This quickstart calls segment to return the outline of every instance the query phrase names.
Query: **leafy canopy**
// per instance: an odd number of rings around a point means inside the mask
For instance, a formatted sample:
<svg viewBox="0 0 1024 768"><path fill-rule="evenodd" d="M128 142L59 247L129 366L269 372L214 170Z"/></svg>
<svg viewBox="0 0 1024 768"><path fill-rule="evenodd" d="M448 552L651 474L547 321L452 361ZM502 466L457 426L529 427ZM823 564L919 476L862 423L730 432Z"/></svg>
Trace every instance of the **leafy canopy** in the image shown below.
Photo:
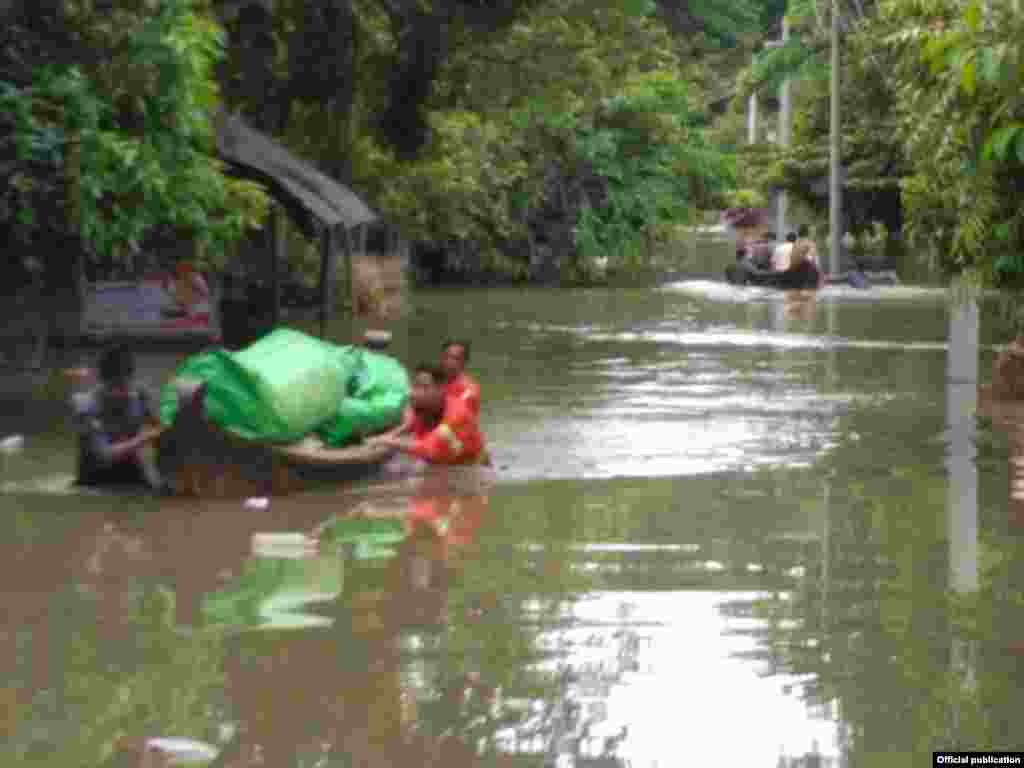
<svg viewBox="0 0 1024 768"><path fill-rule="evenodd" d="M216 256L247 227L257 224L265 211L266 197L258 185L229 179L214 154L213 116L219 99L213 68L223 53L224 36L202 5L184 0L156 0L118 9L109 17L69 3L64 16L80 49L64 58L35 65L23 77L0 81L0 125L6 135L2 158L10 168L12 181L0 200L0 215L15 213L19 233L26 238L45 228L73 231L96 255L109 256L138 246L148 235L162 231L196 239L210 256Z"/></svg>

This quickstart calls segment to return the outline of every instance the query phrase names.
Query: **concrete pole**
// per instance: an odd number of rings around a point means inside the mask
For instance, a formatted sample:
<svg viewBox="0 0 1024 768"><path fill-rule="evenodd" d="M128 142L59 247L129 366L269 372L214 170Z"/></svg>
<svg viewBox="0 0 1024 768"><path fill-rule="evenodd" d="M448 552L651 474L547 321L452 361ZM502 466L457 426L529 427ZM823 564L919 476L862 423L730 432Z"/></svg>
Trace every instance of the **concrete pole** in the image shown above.
<svg viewBox="0 0 1024 768"><path fill-rule="evenodd" d="M961 595L976 592L979 587L978 492L978 470L976 464L976 414L978 405L979 333L979 306L973 298L962 302L955 299L950 311L947 368L947 432L948 438L946 463L948 476L947 509L950 573L950 587ZM963 675L965 689L972 690L975 684L975 652L974 643L961 637L953 637L953 668Z"/></svg>
<svg viewBox="0 0 1024 768"><path fill-rule="evenodd" d="M788 77L781 83L779 96L780 104L778 129L779 145L784 149L788 148L790 144L791 104L790 93L790 81ZM785 238L787 227L787 194L785 190L781 190L778 195L777 206L777 222L776 231L780 240ZM782 46L788 41L789 33L789 25L787 20L784 16L782 23Z"/></svg>
<svg viewBox="0 0 1024 768"><path fill-rule="evenodd" d="M955 300L950 309L949 346L947 361L947 428L950 441L947 452L947 466L950 485L948 497L950 532L950 560L953 571L953 586L957 591L968 592L978 589L977 492L977 474L975 442L979 359L979 306L973 299L960 302Z"/></svg>
<svg viewBox="0 0 1024 768"><path fill-rule="evenodd" d="M747 140L750 145L757 143L758 131L758 97L755 91L749 96L748 103L748 111Z"/></svg>
<svg viewBox="0 0 1024 768"><path fill-rule="evenodd" d="M832 275L838 274L840 267L841 214L840 119L840 51L839 47L840 27L840 0L832 0L831 37L830 108L830 176L829 180L830 222L829 268Z"/></svg>

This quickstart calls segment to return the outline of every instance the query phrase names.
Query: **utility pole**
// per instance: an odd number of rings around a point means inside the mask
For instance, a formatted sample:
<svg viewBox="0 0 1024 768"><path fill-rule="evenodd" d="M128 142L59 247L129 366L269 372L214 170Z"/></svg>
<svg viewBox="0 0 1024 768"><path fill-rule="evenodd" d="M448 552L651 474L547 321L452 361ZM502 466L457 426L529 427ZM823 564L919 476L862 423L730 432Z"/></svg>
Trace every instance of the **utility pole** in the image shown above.
<svg viewBox="0 0 1024 768"><path fill-rule="evenodd" d="M780 107L778 117L778 123L777 144L784 149L789 147L790 141L791 108L790 89L790 78L786 77L780 86L779 95ZM784 240L786 227L787 197L785 190L780 190L777 195L776 231L779 238ZM782 35L780 40L765 42L765 48L774 49L784 47L789 37L789 27L788 20L783 16L782 25Z"/></svg>
<svg viewBox="0 0 1024 768"><path fill-rule="evenodd" d="M780 104L778 129L779 137L779 145L784 149L788 149L790 142L791 105L790 92L790 79L788 75L781 83L779 97ZM777 208L777 233L780 240L784 238L786 233L787 197L787 192L783 189L778 193ZM782 23L782 36L780 45L784 47L789 37L789 27L788 20L783 16Z"/></svg>
<svg viewBox="0 0 1024 768"><path fill-rule="evenodd" d="M953 296L950 309L946 386L947 432L950 436L947 448L946 467L948 475L947 510L950 575L950 587L959 594L971 594L979 590L978 479L976 436L977 427L980 311L977 301L972 297ZM961 636L953 636L953 670L963 676L963 686L971 692L976 684L976 643ZM960 713L955 706L952 712L954 728Z"/></svg>
<svg viewBox="0 0 1024 768"><path fill-rule="evenodd" d="M840 102L839 85L840 51L839 46L840 26L840 7L839 0L832 0L831 14L830 111L830 176L829 180L830 222L830 272L834 275L839 274L839 267L841 230L840 127Z"/></svg>
<svg viewBox="0 0 1024 768"><path fill-rule="evenodd" d="M748 136L747 140L749 145L757 144L758 134L757 128L758 116L758 99L757 92L753 91L748 99Z"/></svg>

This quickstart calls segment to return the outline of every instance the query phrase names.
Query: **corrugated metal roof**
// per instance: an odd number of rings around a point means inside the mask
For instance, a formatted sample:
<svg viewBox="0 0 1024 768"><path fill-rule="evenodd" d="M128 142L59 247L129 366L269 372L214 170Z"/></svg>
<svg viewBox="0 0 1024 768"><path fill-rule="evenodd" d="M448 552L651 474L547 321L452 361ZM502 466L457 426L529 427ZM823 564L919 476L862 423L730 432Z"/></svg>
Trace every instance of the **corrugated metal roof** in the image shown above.
<svg viewBox="0 0 1024 768"><path fill-rule="evenodd" d="M378 217L352 190L322 173L310 164L296 157L281 145L247 125L238 115L222 113L216 119L216 144L219 155L244 176L255 178L268 186L273 196L285 205L307 233L311 235L315 223L333 228L339 224L349 229L376 221Z"/></svg>

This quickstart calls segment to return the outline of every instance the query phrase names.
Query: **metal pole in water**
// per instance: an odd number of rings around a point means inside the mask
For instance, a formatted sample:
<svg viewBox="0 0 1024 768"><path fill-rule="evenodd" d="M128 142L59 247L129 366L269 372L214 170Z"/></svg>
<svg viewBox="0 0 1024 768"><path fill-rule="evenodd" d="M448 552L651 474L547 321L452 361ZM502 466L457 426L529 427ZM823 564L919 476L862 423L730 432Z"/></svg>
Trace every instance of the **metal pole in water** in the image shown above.
<svg viewBox="0 0 1024 768"><path fill-rule="evenodd" d="M839 262L841 231L840 135L840 103L839 84L840 52L839 47L840 25L840 9L839 0L832 0L831 16L830 109L830 171L829 188L830 210L830 272L834 275L838 274L840 266Z"/></svg>

